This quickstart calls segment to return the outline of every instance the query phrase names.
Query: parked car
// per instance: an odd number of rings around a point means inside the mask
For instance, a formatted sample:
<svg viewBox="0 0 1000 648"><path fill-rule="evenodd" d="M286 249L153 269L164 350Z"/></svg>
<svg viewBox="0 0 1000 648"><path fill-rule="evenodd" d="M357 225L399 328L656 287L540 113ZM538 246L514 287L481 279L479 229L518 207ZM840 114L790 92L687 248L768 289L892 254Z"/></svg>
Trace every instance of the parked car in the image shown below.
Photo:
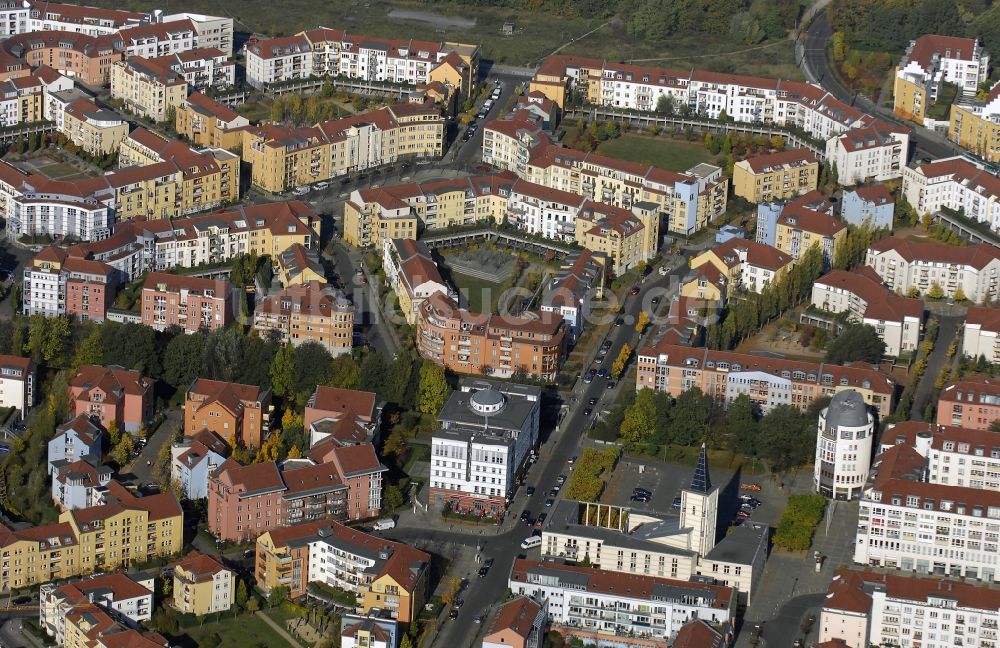
<svg viewBox="0 0 1000 648"><path fill-rule="evenodd" d="M640 487L635 487L633 490L633 494L639 494L652 495L652 492L647 489Z"/></svg>
<svg viewBox="0 0 1000 648"><path fill-rule="evenodd" d="M557 484L562 485L567 481L567 476L563 474L560 474L557 478Z"/></svg>
<svg viewBox="0 0 1000 648"><path fill-rule="evenodd" d="M474 623L479 624L481 624L484 618L484 614L480 613L481 614L477 614L474 618Z"/></svg>
<svg viewBox="0 0 1000 648"><path fill-rule="evenodd" d="M597 371L597 375L602 378L606 378L610 377L610 373L607 369L602 367L602 368Z"/></svg>
<svg viewBox="0 0 1000 648"><path fill-rule="evenodd" d="M530 511L526 509L521 513L520 518L521 522L528 522L530 518Z"/></svg>
<svg viewBox="0 0 1000 648"><path fill-rule="evenodd" d="M296 196L301 196L306 195L309 191L309 189L304 187L297 187L290 192Z"/></svg>
<svg viewBox="0 0 1000 648"><path fill-rule="evenodd" d="M640 289L637 285L630 290L630 295L634 296L639 294L640 290Z"/></svg>
<svg viewBox="0 0 1000 648"><path fill-rule="evenodd" d="M549 498L547 499L546 499L544 504L546 508L550 508L552 507L554 503L554 499L550 498Z"/></svg>
<svg viewBox="0 0 1000 648"><path fill-rule="evenodd" d="M614 388L616 384L615 381L611 380L607 382L606 389L610 390Z"/></svg>
<svg viewBox="0 0 1000 648"><path fill-rule="evenodd" d="M554 486L549 492L549 496L553 498L557 497L559 493L560 489L558 486Z"/></svg>
<svg viewBox="0 0 1000 648"><path fill-rule="evenodd" d="M541 528L543 525L547 517L547 513L543 512L539 514L539 515L534 524L535 528Z"/></svg>
<svg viewBox="0 0 1000 648"><path fill-rule="evenodd" d="M526 493L529 497L535 493L535 487L533 486L528 486L526 489Z"/></svg>
<svg viewBox="0 0 1000 648"><path fill-rule="evenodd" d="M606 354L604 352L600 352L595 358L595 364L600 364L604 362L606 358Z"/></svg>
<svg viewBox="0 0 1000 648"><path fill-rule="evenodd" d="M647 503L651 500L650 496L643 494L634 494L630 497L630 501L637 502Z"/></svg>
<svg viewBox="0 0 1000 648"><path fill-rule="evenodd" d="M588 402L590 406L591 405L596 405L598 400L596 397L592 397L594 398L590 398Z"/></svg>
<svg viewBox="0 0 1000 648"><path fill-rule="evenodd" d="M673 499L672 504L672 508L674 508L679 509L681 506L682 500L681 496L677 496Z"/></svg>
<svg viewBox="0 0 1000 648"><path fill-rule="evenodd" d="M568 461L568 464L571 465L575 464L576 460L577 460L577 456L573 455Z"/></svg>
<svg viewBox="0 0 1000 648"><path fill-rule="evenodd" d="M328 188L329 187L329 183L324 181L315 184L314 187L317 190L324 190Z"/></svg>
<svg viewBox="0 0 1000 648"><path fill-rule="evenodd" d="M591 416L593 412L593 408L588 407L584 409L584 413L585 417L589 417Z"/></svg>
<svg viewBox="0 0 1000 648"><path fill-rule="evenodd" d="M449 619L453 620L458 618L459 612L458 608L453 607L450 611L449 614Z"/></svg>
<svg viewBox="0 0 1000 648"><path fill-rule="evenodd" d="M762 490L762 488L759 484L753 483L741 483L741 489L747 491L754 492L758 492Z"/></svg>
<svg viewBox="0 0 1000 648"><path fill-rule="evenodd" d="M751 515L745 511L741 510L736 512L736 517L742 519L748 519Z"/></svg>
<svg viewBox="0 0 1000 648"><path fill-rule="evenodd" d="M592 382L597 372L593 369L591 369L584 375L584 382L588 384Z"/></svg>
<svg viewBox="0 0 1000 648"><path fill-rule="evenodd" d="M615 326L618 327L622 326L624 323L624 318L617 318L616 323L615 321Z"/></svg>

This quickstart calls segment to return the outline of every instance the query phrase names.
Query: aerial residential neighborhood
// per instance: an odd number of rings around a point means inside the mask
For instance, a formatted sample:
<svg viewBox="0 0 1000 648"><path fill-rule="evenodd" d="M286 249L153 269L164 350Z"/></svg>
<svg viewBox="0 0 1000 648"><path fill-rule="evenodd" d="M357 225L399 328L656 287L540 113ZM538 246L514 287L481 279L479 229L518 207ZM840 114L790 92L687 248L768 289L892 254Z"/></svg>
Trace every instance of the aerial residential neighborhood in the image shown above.
<svg viewBox="0 0 1000 648"><path fill-rule="evenodd" d="M445 0L179 2L90 0L94 5L12 0L0 12L0 648L564 648L827 648L996 646L1000 594L1000 194L999 7L970 0L742 0L708 3L570 0L502 3Z"/></svg>

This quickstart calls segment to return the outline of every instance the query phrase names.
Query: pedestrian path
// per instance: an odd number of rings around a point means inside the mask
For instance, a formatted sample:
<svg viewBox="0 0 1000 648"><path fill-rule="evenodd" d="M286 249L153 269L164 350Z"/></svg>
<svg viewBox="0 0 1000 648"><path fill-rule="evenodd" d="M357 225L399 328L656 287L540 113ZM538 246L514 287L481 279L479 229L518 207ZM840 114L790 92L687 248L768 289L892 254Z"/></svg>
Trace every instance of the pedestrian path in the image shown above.
<svg viewBox="0 0 1000 648"><path fill-rule="evenodd" d="M304 648L300 643L278 624L272 620L269 616L262 611L259 611L255 614L284 639L294 648Z"/></svg>

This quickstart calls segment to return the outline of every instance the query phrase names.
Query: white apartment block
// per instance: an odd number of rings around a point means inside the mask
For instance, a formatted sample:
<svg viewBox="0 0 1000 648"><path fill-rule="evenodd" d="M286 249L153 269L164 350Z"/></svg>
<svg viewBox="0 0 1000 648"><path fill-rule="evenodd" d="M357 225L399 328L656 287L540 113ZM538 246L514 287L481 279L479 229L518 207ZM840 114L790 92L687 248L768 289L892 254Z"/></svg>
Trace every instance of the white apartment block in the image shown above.
<svg viewBox="0 0 1000 648"><path fill-rule="evenodd" d="M838 184L849 186L870 180L881 181L898 178L903 174L906 165L909 142L909 130L883 122L879 122L872 126L852 129L826 140L826 159L837 171Z"/></svg>
<svg viewBox="0 0 1000 648"><path fill-rule="evenodd" d="M18 409L19 415L23 418L29 408L35 404L35 393L36 367L29 359L16 356L0 355L0 407L14 407Z"/></svg>
<svg viewBox="0 0 1000 648"><path fill-rule="evenodd" d="M482 511L498 514L503 512L513 494L516 481L527 466L528 456L538 443L540 388L479 379L465 378L459 384L460 389L452 393L438 415L441 428L432 435L430 500L442 504L447 503L464 509Z"/></svg>
<svg viewBox="0 0 1000 648"><path fill-rule="evenodd" d="M687 621L697 618L714 625L728 627L734 619L737 602L735 590L722 586L617 572L522 559L517 559L507 582L512 594L528 596L538 601L547 601L549 618L565 635L591 641L615 639L620 645L629 646L628 639L665 642L673 638Z"/></svg>
<svg viewBox="0 0 1000 648"><path fill-rule="evenodd" d="M182 77L188 83L189 87L195 90L203 90L209 88L225 89L235 85L236 78L235 74L236 66L234 62L228 60L223 51L215 48L198 48L184 52L157 58L154 62L167 67Z"/></svg>
<svg viewBox="0 0 1000 648"><path fill-rule="evenodd" d="M816 451L814 466L814 487L819 494L835 499L851 500L859 495L868 479L875 429L875 419L861 395L853 390L845 390L834 395L828 406L821 411L818 421Z"/></svg>
<svg viewBox="0 0 1000 648"><path fill-rule="evenodd" d="M1000 591L981 587L960 581L934 578L919 578L844 569L835 575L821 609L819 624L819 642L841 640L851 648L868 648L872 646L899 646L903 648L952 648L956 646L974 646L980 648L995 648L998 641L998 623L1000 619Z"/></svg>
<svg viewBox="0 0 1000 648"><path fill-rule="evenodd" d="M320 27L291 36L250 42L246 48L247 82L255 87L314 76L340 76L377 82L388 82L415 85L428 83L434 70L444 64L459 68L473 68L470 72L472 80L478 54L477 46L456 43L420 41L413 39L393 40L348 33L342 30Z"/></svg>
<svg viewBox="0 0 1000 648"><path fill-rule="evenodd" d="M918 214L934 214L944 207L963 212L965 216L977 222L986 224L995 232L1000 232L1000 179L962 157L953 157L905 168L903 172L902 194Z"/></svg>
<svg viewBox="0 0 1000 648"><path fill-rule="evenodd" d="M189 21L185 20L168 23L150 23L122 30L117 35L121 40L122 45L126 58L134 56L140 56L148 59L180 53L194 49L197 35L194 24Z"/></svg>
<svg viewBox="0 0 1000 648"><path fill-rule="evenodd" d="M93 201L82 201L77 197L69 195L49 194L32 194L17 197L8 203L7 221L6 225L7 236L15 240L23 236L47 236L57 240L69 237L85 241L100 240L109 236L114 219L114 210L107 205Z"/></svg>
<svg viewBox="0 0 1000 648"><path fill-rule="evenodd" d="M1000 492L1000 435L989 431L914 421L904 421L889 427L882 437L881 451L886 451L897 445L906 445L915 449L918 454L926 459L925 478L927 482L943 486L955 486Z"/></svg>
<svg viewBox="0 0 1000 648"><path fill-rule="evenodd" d="M896 357L905 352L913 352L917 349L921 336L924 309L922 300L898 296L882 285L880 277L870 268L865 267L856 272L834 270L816 280L812 286L811 305L823 312L833 314L848 313L851 321L872 326L886 345L885 354ZM803 319L809 318L806 312Z"/></svg>
<svg viewBox="0 0 1000 648"><path fill-rule="evenodd" d="M577 215L586 200L582 196L568 192L553 189L529 182L517 182L511 191L508 203L508 219L529 233L565 242L575 242L576 225Z"/></svg>
<svg viewBox="0 0 1000 648"><path fill-rule="evenodd" d="M915 447L905 443L892 446L877 456L872 468L874 479L867 485L860 503L854 555L854 563L921 574L977 579L990 583L998 581L998 550L1000 546L1000 492L967 486L947 485L922 481L927 473L927 457L920 453L920 449L927 451L927 440L924 436ZM989 451L1000 455L1000 447Z"/></svg>
<svg viewBox="0 0 1000 648"><path fill-rule="evenodd" d="M991 363L1000 363L1000 308L993 308L970 306L965 319L962 341L962 351L965 356L975 359L982 357Z"/></svg>
<svg viewBox="0 0 1000 648"><path fill-rule="evenodd" d="M64 583L44 583L39 589L39 626L60 646L65 645L65 617L76 605L92 603L109 612L115 613L132 625L151 620L154 600L154 583L152 578L134 580L123 573L119 572L105 575L98 575Z"/></svg>
<svg viewBox="0 0 1000 648"><path fill-rule="evenodd" d="M212 16L187 12L162 16L159 20L163 23L169 23L179 21L189 21L195 26L196 34L194 47L201 49L211 48L220 50L226 57L233 56L233 18Z"/></svg>
<svg viewBox="0 0 1000 648"><path fill-rule="evenodd" d="M894 237L887 237L876 242L868 250L865 263L875 271L887 287L895 292L905 294L914 288L925 296L934 285L939 286L946 297L952 298L960 288L966 299L979 303L984 303L998 299L998 274L1000 270L1000 249L985 244L957 247L943 244L915 242Z"/></svg>
<svg viewBox="0 0 1000 648"><path fill-rule="evenodd" d="M990 58L977 39L926 34L911 42L897 68L896 76L927 89L929 93L929 104L935 100L942 84L946 82L956 84L963 95L975 95L980 84L987 80Z"/></svg>

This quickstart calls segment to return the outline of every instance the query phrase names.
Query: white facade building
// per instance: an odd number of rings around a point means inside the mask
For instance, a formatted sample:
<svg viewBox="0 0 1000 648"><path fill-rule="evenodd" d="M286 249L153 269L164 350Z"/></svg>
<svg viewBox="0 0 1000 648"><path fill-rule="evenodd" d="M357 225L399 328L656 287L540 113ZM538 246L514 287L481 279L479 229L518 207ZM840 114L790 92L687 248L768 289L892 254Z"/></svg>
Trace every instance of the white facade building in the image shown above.
<svg viewBox="0 0 1000 648"><path fill-rule="evenodd" d="M154 583L152 578L134 580L121 572L104 575L99 575L65 583L44 583L39 590L39 626L61 646L65 644L65 617L76 605L92 603L107 611L116 613L133 625L151 620L154 600Z"/></svg>
<svg viewBox="0 0 1000 648"><path fill-rule="evenodd" d="M977 303L983 303L997 299L1000 270L1000 249L984 244L957 247L943 244L916 242L888 236L871 245L867 251L865 264L874 270L889 289L904 294L914 289L924 296L936 285L940 287L946 297L953 298L960 288L965 298Z"/></svg>
<svg viewBox="0 0 1000 648"><path fill-rule="evenodd" d="M1000 363L1000 308L994 308L970 306L965 319L962 340L962 351L965 356L975 359L983 358L990 363Z"/></svg>
<svg viewBox="0 0 1000 648"><path fill-rule="evenodd" d="M902 421L891 426L882 434L881 451L886 451L897 445L907 445L913 448L926 459L925 476L927 482L944 486L956 486L1000 492L1000 438L995 432L916 421Z"/></svg>
<svg viewBox="0 0 1000 648"><path fill-rule="evenodd" d="M837 183L847 186L871 180L882 181L901 177L906 164L909 141L909 131L903 128L892 126L884 122L880 122L874 126L852 129L829 139L826 144L826 160L837 170Z"/></svg>
<svg viewBox="0 0 1000 648"><path fill-rule="evenodd" d="M226 57L233 56L233 18L212 16L187 12L174 14L165 15L160 18L162 23L167 23L179 21L190 21L194 25L196 33L194 48L212 48L220 50Z"/></svg>
<svg viewBox="0 0 1000 648"><path fill-rule="evenodd" d="M18 409L20 417L24 417L28 409L35 404L35 391L36 367L30 359L7 355L0 355L0 407L13 407Z"/></svg>
<svg viewBox="0 0 1000 648"><path fill-rule="evenodd" d="M942 83L955 83L963 95L975 95L980 84L987 80L990 58L977 39L925 34L910 43L896 71L896 77L926 88L929 94L928 105L936 99Z"/></svg>
<svg viewBox="0 0 1000 648"><path fill-rule="evenodd" d="M511 593L547 602L549 619L569 636L614 638L616 645L629 646L628 636L640 640L667 641L673 638L687 621L696 618L727 628L734 619L737 602L735 590L722 586L565 565L557 563L517 559L514 564L508 583Z"/></svg>
<svg viewBox="0 0 1000 648"><path fill-rule="evenodd" d="M430 501L440 504L448 503L463 509L495 514L502 513L513 494L516 478L526 469L529 453L537 446L540 409L540 388L479 379L466 378L459 382L460 390L453 392L437 417L441 426L432 436Z"/></svg>
<svg viewBox="0 0 1000 648"><path fill-rule="evenodd" d="M852 390L845 390L834 395L828 407L823 409L818 418L816 452L814 471L814 486L817 492L827 497L850 500L860 495L868 478L875 430L875 419L860 394Z"/></svg>
<svg viewBox="0 0 1000 648"><path fill-rule="evenodd" d="M953 157L904 168L902 194L918 214L934 214L944 207L961 212L974 221L988 225L994 232L1000 232L1000 178L992 174L961 157Z"/></svg>
<svg viewBox="0 0 1000 648"><path fill-rule="evenodd" d="M82 200L73 196L53 194L41 194L31 193L15 198L8 206L7 235L15 240L23 236L47 236L57 240L69 237L85 241L100 240L109 236L114 218L114 212L112 208L95 200Z"/></svg>

